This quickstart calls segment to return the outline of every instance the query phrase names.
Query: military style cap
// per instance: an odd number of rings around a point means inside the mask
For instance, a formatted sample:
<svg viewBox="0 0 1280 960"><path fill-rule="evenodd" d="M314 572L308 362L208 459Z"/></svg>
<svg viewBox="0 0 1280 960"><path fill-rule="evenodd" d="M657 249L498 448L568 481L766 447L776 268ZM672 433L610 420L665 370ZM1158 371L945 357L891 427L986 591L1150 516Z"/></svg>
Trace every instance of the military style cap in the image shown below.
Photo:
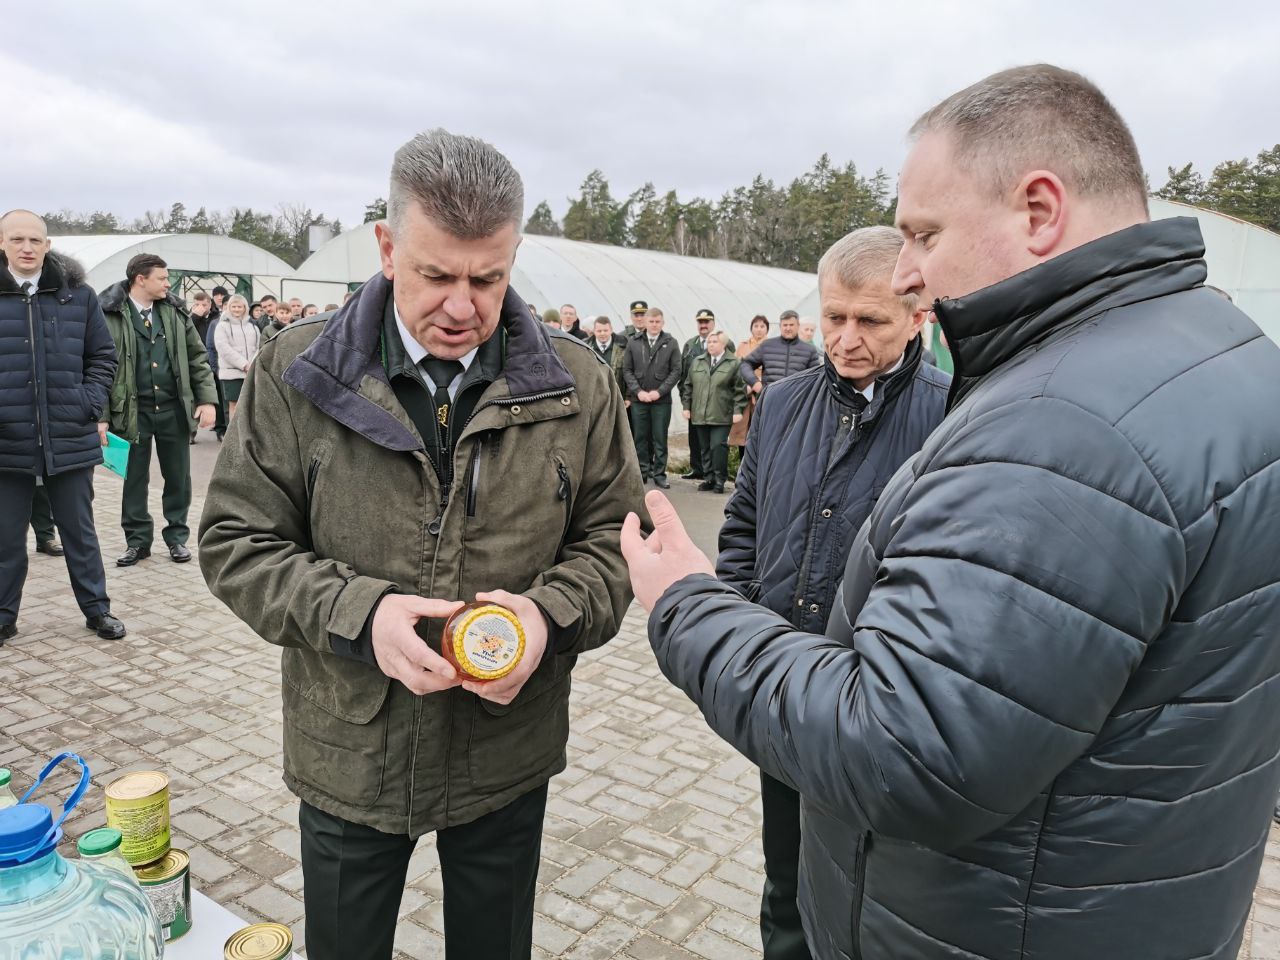
<svg viewBox="0 0 1280 960"><path fill-rule="evenodd" d="M713 312L708 308L702 308L697 313L695 317L695 321L710 321L714 322L715 316Z"/></svg>
<svg viewBox="0 0 1280 960"><path fill-rule="evenodd" d="M630 303L630 312L633 316L637 314L646 312L648 309L648 305L646 301L641 300L637 300Z"/></svg>

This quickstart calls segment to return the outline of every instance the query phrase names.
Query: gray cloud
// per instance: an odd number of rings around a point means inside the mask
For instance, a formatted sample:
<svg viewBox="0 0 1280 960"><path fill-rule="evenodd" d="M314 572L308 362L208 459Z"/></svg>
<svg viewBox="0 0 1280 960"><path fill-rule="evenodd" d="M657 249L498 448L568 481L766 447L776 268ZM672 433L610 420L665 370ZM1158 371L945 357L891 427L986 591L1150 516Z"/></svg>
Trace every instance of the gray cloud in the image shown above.
<svg viewBox="0 0 1280 960"><path fill-rule="evenodd" d="M621 197L650 178L659 189L713 198L759 173L784 181L807 169L821 152L895 175L905 151L902 138L913 117L938 99L995 69L1044 59L1081 70L1103 86L1132 125L1155 185L1169 165L1193 161L1204 170L1223 159L1250 156L1280 139L1280 67L1272 41L1280 32L1280 9L1260 2L1134 4L1089 0L1057 9L1009 0L978 0L962 5L931 0L900 6L778 0L572 4L568 3L375 4L226 1L216 5L171 5L119 0L109 5L46 4L34 28L0 54L0 71L23 96L6 98L9 124L0 169L7 204L49 209L110 209L127 216L181 199L189 208L302 201L352 224L368 201L384 192L391 151L416 130L437 125L486 137L507 153L525 177L529 204L545 198L561 214L586 172L599 167Z"/></svg>

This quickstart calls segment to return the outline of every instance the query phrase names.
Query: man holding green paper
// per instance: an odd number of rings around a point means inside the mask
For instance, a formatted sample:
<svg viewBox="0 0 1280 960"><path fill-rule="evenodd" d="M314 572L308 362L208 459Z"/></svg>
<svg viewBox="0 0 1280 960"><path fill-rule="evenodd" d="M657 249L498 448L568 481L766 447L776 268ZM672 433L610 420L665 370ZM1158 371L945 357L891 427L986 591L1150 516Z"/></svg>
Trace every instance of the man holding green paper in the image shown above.
<svg viewBox="0 0 1280 960"><path fill-rule="evenodd" d="M110 395L109 413L112 432L131 443L124 488L121 519L128 549L115 561L119 567L131 566L150 556L155 525L148 509L148 491L153 440L164 481L162 504L166 525L161 533L172 562L189 562L187 518L192 496L189 443L192 430L213 427L218 396L204 345L181 300L171 294L166 262L156 255L143 253L132 258L126 266L126 279L103 291L101 303L120 361Z"/></svg>

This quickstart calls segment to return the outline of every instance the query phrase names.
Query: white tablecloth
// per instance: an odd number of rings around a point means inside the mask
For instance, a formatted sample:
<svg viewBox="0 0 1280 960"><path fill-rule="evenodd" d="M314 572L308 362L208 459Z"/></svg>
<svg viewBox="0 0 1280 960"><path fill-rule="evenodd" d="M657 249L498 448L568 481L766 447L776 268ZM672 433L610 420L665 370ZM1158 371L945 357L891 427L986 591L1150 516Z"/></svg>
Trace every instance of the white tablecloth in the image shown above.
<svg viewBox="0 0 1280 960"><path fill-rule="evenodd" d="M222 960L224 943L232 934L246 926L246 922L193 888L192 895L193 928L182 937L166 945L165 960ZM291 954L292 960L298 960L296 954Z"/></svg>

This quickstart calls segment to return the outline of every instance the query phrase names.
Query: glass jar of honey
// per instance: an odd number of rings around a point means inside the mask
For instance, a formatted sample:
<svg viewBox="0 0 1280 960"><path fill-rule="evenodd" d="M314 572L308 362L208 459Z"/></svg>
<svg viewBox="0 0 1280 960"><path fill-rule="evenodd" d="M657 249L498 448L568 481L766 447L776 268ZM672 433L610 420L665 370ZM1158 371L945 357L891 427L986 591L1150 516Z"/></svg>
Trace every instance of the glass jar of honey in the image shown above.
<svg viewBox="0 0 1280 960"><path fill-rule="evenodd" d="M463 679L485 682L496 680L506 676L518 665L524 653L526 641L524 629L514 612L503 606L493 603L473 602L456 611L444 624L441 654L458 670Z"/></svg>

